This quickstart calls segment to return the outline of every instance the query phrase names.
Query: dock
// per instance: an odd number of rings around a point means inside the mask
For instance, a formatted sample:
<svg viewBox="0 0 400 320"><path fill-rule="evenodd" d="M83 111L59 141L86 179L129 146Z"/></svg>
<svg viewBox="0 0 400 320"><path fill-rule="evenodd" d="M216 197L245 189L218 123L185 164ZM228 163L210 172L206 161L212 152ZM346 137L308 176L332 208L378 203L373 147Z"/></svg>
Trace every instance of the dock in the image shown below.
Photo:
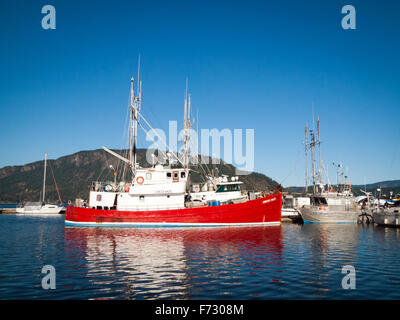
<svg viewBox="0 0 400 320"><path fill-rule="evenodd" d="M16 208L0 208L0 214L13 214L17 213L16 210Z"/></svg>

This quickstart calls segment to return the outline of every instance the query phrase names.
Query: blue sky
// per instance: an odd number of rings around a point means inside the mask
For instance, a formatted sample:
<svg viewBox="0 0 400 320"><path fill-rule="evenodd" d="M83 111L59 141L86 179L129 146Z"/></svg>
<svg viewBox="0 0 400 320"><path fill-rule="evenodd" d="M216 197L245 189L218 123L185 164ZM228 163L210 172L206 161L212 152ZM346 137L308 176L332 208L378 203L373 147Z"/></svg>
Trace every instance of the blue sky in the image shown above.
<svg viewBox="0 0 400 320"><path fill-rule="evenodd" d="M7 1L0 2L1 43L0 58L0 116L2 120L0 140L0 166L19 165L43 159L44 151L53 159L82 150L97 149L104 145L113 148L121 148L131 76L137 75L137 58L141 54L141 75L143 82L143 112L155 127L167 129L169 120L182 121L185 80L188 76L194 114L199 111L199 128L255 128L255 171L261 172L286 185L304 185L304 125L312 122L312 109L321 119L322 159L328 163L331 179L336 180L332 162L342 162L354 184L400 178L400 80L400 18L400 5L398 1L108 1ZM348 3L356 8L356 30L343 30L341 26L341 8ZM41 7L51 3L56 9L56 30L41 29ZM147 146L142 138L140 147Z"/></svg>

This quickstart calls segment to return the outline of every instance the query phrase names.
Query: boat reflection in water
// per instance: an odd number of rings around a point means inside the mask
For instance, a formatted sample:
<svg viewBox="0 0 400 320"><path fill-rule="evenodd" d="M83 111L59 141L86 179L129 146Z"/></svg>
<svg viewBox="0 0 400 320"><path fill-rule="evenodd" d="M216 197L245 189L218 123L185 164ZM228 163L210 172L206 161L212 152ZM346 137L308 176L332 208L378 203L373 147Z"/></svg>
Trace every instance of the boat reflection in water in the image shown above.
<svg viewBox="0 0 400 320"><path fill-rule="evenodd" d="M281 226L255 227L211 228L167 228L142 228L97 228L65 227L65 248L71 259L79 259L81 266L81 277L87 279L95 292L102 291L101 295L96 293L95 298L141 299L154 299L171 298L175 299L206 298L200 295L195 297L191 294L193 288L200 292L212 290L213 282L217 288L240 286L245 282L244 278L259 268L280 263L283 244L282 239Z"/></svg>
<svg viewBox="0 0 400 320"><path fill-rule="evenodd" d="M357 266L359 260L360 236L360 231L362 232L363 227L356 224L304 224L302 228L304 237L303 239L298 239L298 241L304 243L305 247L303 250L305 263L302 266L308 270L304 277L303 283L306 288L301 294L305 296L311 296L317 299L324 299L330 297L338 297L337 290L342 291L341 286L341 279L343 278L342 269L345 265ZM348 291L349 297L352 295ZM344 294L344 291L339 294Z"/></svg>

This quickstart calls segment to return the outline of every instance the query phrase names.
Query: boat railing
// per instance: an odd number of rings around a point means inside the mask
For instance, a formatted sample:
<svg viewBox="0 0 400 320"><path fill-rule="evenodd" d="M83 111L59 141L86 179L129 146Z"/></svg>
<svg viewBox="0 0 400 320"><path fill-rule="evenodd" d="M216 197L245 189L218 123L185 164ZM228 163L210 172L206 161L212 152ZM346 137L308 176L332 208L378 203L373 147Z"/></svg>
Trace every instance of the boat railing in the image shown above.
<svg viewBox="0 0 400 320"><path fill-rule="evenodd" d="M114 182L110 181L92 181L91 191L102 192L129 192L130 186L130 184L123 182L116 184Z"/></svg>
<svg viewBox="0 0 400 320"><path fill-rule="evenodd" d="M93 181L92 184L91 190L94 191L98 192L111 191L115 191L115 185L113 182L109 181Z"/></svg>

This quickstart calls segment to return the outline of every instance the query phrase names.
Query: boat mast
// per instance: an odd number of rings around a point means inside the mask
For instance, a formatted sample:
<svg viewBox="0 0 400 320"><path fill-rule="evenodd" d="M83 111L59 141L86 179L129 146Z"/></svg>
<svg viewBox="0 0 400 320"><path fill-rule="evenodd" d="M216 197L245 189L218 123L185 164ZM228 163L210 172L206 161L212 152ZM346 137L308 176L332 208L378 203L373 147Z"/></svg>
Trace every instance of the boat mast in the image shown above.
<svg viewBox="0 0 400 320"><path fill-rule="evenodd" d="M43 186L42 198L42 202L45 202L45 190L46 174L47 158L47 152L45 152L44 169Z"/></svg>
<svg viewBox="0 0 400 320"><path fill-rule="evenodd" d="M134 79L132 76L131 83L131 113L133 114L133 118L131 115L132 123L133 121L132 130L133 140L131 144L132 148L131 152L132 158L131 156L132 176L132 182L136 176L137 162L137 138L138 116L139 111L140 113L141 101L141 83L139 79L140 71L140 56L139 54L138 63L138 72L137 89L138 95L135 97L134 92L133 85Z"/></svg>
<svg viewBox="0 0 400 320"><path fill-rule="evenodd" d="M186 89L185 93L184 112L184 129L183 146L184 164L184 168L185 168L187 173L188 173L189 165L189 141L190 137L189 135L189 131L191 127L190 119L191 105L191 97L190 92L188 95L188 81L186 78Z"/></svg>
<svg viewBox="0 0 400 320"><path fill-rule="evenodd" d="M319 120L319 116L317 116L317 128L318 140L318 144L319 162L319 173L318 171L319 177L319 181L321 185L323 184L322 177L322 163L321 159L320 144L320 137Z"/></svg>
<svg viewBox="0 0 400 320"><path fill-rule="evenodd" d="M131 100L130 109L130 156L129 158L131 166L132 172L132 180L135 178L137 165L137 132L138 110L138 106L140 103L140 96L134 96L134 79L132 76L131 81L131 97L130 102Z"/></svg>
<svg viewBox="0 0 400 320"><path fill-rule="evenodd" d="M134 173L135 175L134 169L134 164L133 166L134 159L133 152L134 128L133 130L134 122L133 118L134 116L134 107L133 103L134 95L134 89L133 87L134 79L132 76L131 81L130 100L130 115L129 128L130 140L129 147L130 145L129 156L129 161L131 166L132 174L132 180L134 177Z"/></svg>
<svg viewBox="0 0 400 320"><path fill-rule="evenodd" d="M329 177L328 168L328 163L326 163L325 166L325 170L328 186L328 191L332 190L331 189L331 185Z"/></svg>
<svg viewBox="0 0 400 320"><path fill-rule="evenodd" d="M308 130L308 126L306 123L305 130L305 195L307 195L308 191L308 161L307 163L308 157L308 135L307 137Z"/></svg>
<svg viewBox="0 0 400 320"><path fill-rule="evenodd" d="M187 129L186 142L187 146L186 151L186 168L188 172L189 166L189 161L190 143L190 134L191 124L190 120L191 106L191 95L189 92L188 97L188 105L187 120L186 131Z"/></svg>
<svg viewBox="0 0 400 320"><path fill-rule="evenodd" d="M316 191L315 184L315 174L316 176L315 169L315 139L314 114L313 117L313 129L311 132L311 143L310 143L312 155L312 173L313 189L313 193L314 195Z"/></svg>

